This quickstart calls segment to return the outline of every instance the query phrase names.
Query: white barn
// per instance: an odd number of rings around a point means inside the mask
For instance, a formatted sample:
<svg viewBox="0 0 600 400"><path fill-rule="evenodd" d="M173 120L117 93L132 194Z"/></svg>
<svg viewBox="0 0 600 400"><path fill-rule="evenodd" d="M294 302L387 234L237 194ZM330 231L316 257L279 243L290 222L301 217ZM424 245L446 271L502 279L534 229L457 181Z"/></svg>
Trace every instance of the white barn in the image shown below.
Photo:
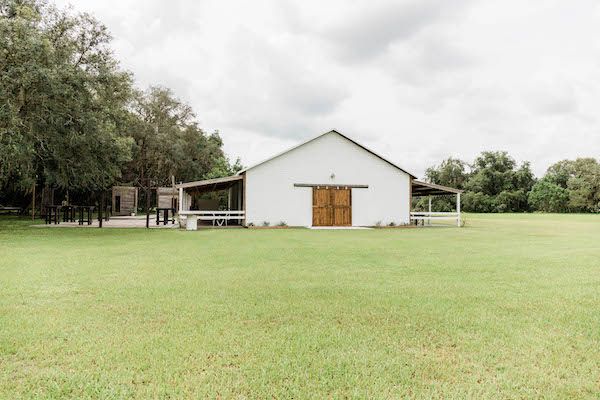
<svg viewBox="0 0 600 400"><path fill-rule="evenodd" d="M423 195L455 193L460 197L460 191L417 181L414 175L337 131L329 131L259 163L244 169L234 176L209 180L178 184L181 216L193 215L220 225L235 220L244 225L276 225L282 223L291 226L373 226L377 224L408 224L413 220L429 218L433 215L411 215L411 202L413 195ZM216 190L228 190L227 210L203 210L196 206L192 196ZM447 217L440 213L434 217Z"/></svg>

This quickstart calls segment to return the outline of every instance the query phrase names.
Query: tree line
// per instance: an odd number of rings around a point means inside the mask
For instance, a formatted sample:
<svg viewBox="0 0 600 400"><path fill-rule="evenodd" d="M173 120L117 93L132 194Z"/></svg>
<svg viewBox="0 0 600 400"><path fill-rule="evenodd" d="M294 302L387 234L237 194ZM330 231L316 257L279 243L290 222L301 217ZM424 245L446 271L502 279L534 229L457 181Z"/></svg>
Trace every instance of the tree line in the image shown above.
<svg viewBox="0 0 600 400"><path fill-rule="evenodd" d="M462 196L462 210L472 212L496 213L509 212L577 212L581 213L600 212L600 163L595 158L582 158L560 161L550 166L542 178L536 179L531 170L529 161L519 165L506 151L487 151L481 153L471 165L457 158L448 158L436 166L428 168L425 173L426 181L465 190ZM447 198L436 198L433 203L437 210L450 210L454 206L452 200ZM415 206L425 210L427 200L421 198Z"/></svg>
<svg viewBox="0 0 600 400"><path fill-rule="evenodd" d="M191 107L176 98L168 88L152 87L142 91L135 87L133 75L121 68L110 47L111 37L106 27L91 15L57 8L43 0L0 0L0 138L0 193L29 193L35 184L75 192L89 192L105 190L120 182L147 187L169 185L172 176L181 181L201 179L231 174L240 168L239 162L230 163L223 151L223 143L218 132L208 134L201 129Z"/></svg>
<svg viewBox="0 0 600 400"><path fill-rule="evenodd" d="M241 169L239 162L230 163L223 151L223 143L217 131L209 134L202 130L191 107L175 97L169 89L157 86L142 90L135 87L133 75L121 68L110 47L111 37L106 27L90 15L57 8L43 0L0 0L0 150L0 203L11 197L25 201L25 195L38 185L76 193L87 193L105 190L117 183L129 183L144 188L147 194L150 187L169 185L172 175L180 182L229 175ZM430 182L463 189L463 210L475 212L598 212L600 208L600 165L596 159L588 158L561 161L551 166L541 179L535 179L528 162L519 165L505 152L483 152L470 164L452 157L426 170L425 179ZM435 198L436 210L450 209L454 205L450 199ZM426 199L421 199L414 206L425 208Z"/></svg>

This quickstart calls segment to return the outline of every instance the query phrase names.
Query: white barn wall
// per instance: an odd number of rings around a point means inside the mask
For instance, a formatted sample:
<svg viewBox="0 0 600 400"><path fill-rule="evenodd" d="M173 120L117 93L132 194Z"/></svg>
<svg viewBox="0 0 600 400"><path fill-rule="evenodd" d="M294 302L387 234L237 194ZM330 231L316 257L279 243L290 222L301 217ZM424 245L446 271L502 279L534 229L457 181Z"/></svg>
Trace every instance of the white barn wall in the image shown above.
<svg viewBox="0 0 600 400"><path fill-rule="evenodd" d="M385 224L392 222L399 223L409 223L410 176L407 174L334 132L330 132L312 141L246 171L246 222L260 225L267 220L272 226L282 221L291 226L312 226L312 187L294 187L294 183L317 184L368 185L367 189L359 188L352 188L352 226L371 226L380 221ZM335 178L331 179L331 174L335 174Z"/></svg>

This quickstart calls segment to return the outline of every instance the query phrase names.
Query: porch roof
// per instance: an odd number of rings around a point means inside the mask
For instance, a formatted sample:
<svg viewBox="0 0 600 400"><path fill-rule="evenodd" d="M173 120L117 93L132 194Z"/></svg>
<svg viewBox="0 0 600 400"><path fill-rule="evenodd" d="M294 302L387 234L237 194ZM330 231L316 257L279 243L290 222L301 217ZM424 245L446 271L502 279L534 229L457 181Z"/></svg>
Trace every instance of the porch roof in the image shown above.
<svg viewBox="0 0 600 400"><path fill-rule="evenodd" d="M414 180L412 182L412 195L416 197L434 195L438 195L459 194L464 191L457 189L445 186Z"/></svg>
<svg viewBox="0 0 600 400"><path fill-rule="evenodd" d="M244 179L244 176L240 175L235 175L226 177L204 180L181 183L175 186L176 188L189 189L200 191L214 191L226 189L232 186L236 182Z"/></svg>

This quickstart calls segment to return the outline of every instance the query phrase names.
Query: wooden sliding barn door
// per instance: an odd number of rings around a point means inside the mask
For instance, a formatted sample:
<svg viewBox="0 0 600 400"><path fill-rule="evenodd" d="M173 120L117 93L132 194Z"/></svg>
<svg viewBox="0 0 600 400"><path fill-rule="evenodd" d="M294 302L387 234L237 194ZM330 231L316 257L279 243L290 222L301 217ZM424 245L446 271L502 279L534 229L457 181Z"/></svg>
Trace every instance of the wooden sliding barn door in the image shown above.
<svg viewBox="0 0 600 400"><path fill-rule="evenodd" d="M332 188L332 198L333 202L332 206L333 210L333 226L351 226L351 188L342 188L340 189Z"/></svg>
<svg viewBox="0 0 600 400"><path fill-rule="evenodd" d="M320 187L313 187L313 220L312 222L313 226L351 226L352 222L351 209L351 188Z"/></svg>
<svg viewBox="0 0 600 400"><path fill-rule="evenodd" d="M331 226L333 222L333 216L332 211L330 205L330 192L328 188L313 187L313 219L312 226Z"/></svg>

